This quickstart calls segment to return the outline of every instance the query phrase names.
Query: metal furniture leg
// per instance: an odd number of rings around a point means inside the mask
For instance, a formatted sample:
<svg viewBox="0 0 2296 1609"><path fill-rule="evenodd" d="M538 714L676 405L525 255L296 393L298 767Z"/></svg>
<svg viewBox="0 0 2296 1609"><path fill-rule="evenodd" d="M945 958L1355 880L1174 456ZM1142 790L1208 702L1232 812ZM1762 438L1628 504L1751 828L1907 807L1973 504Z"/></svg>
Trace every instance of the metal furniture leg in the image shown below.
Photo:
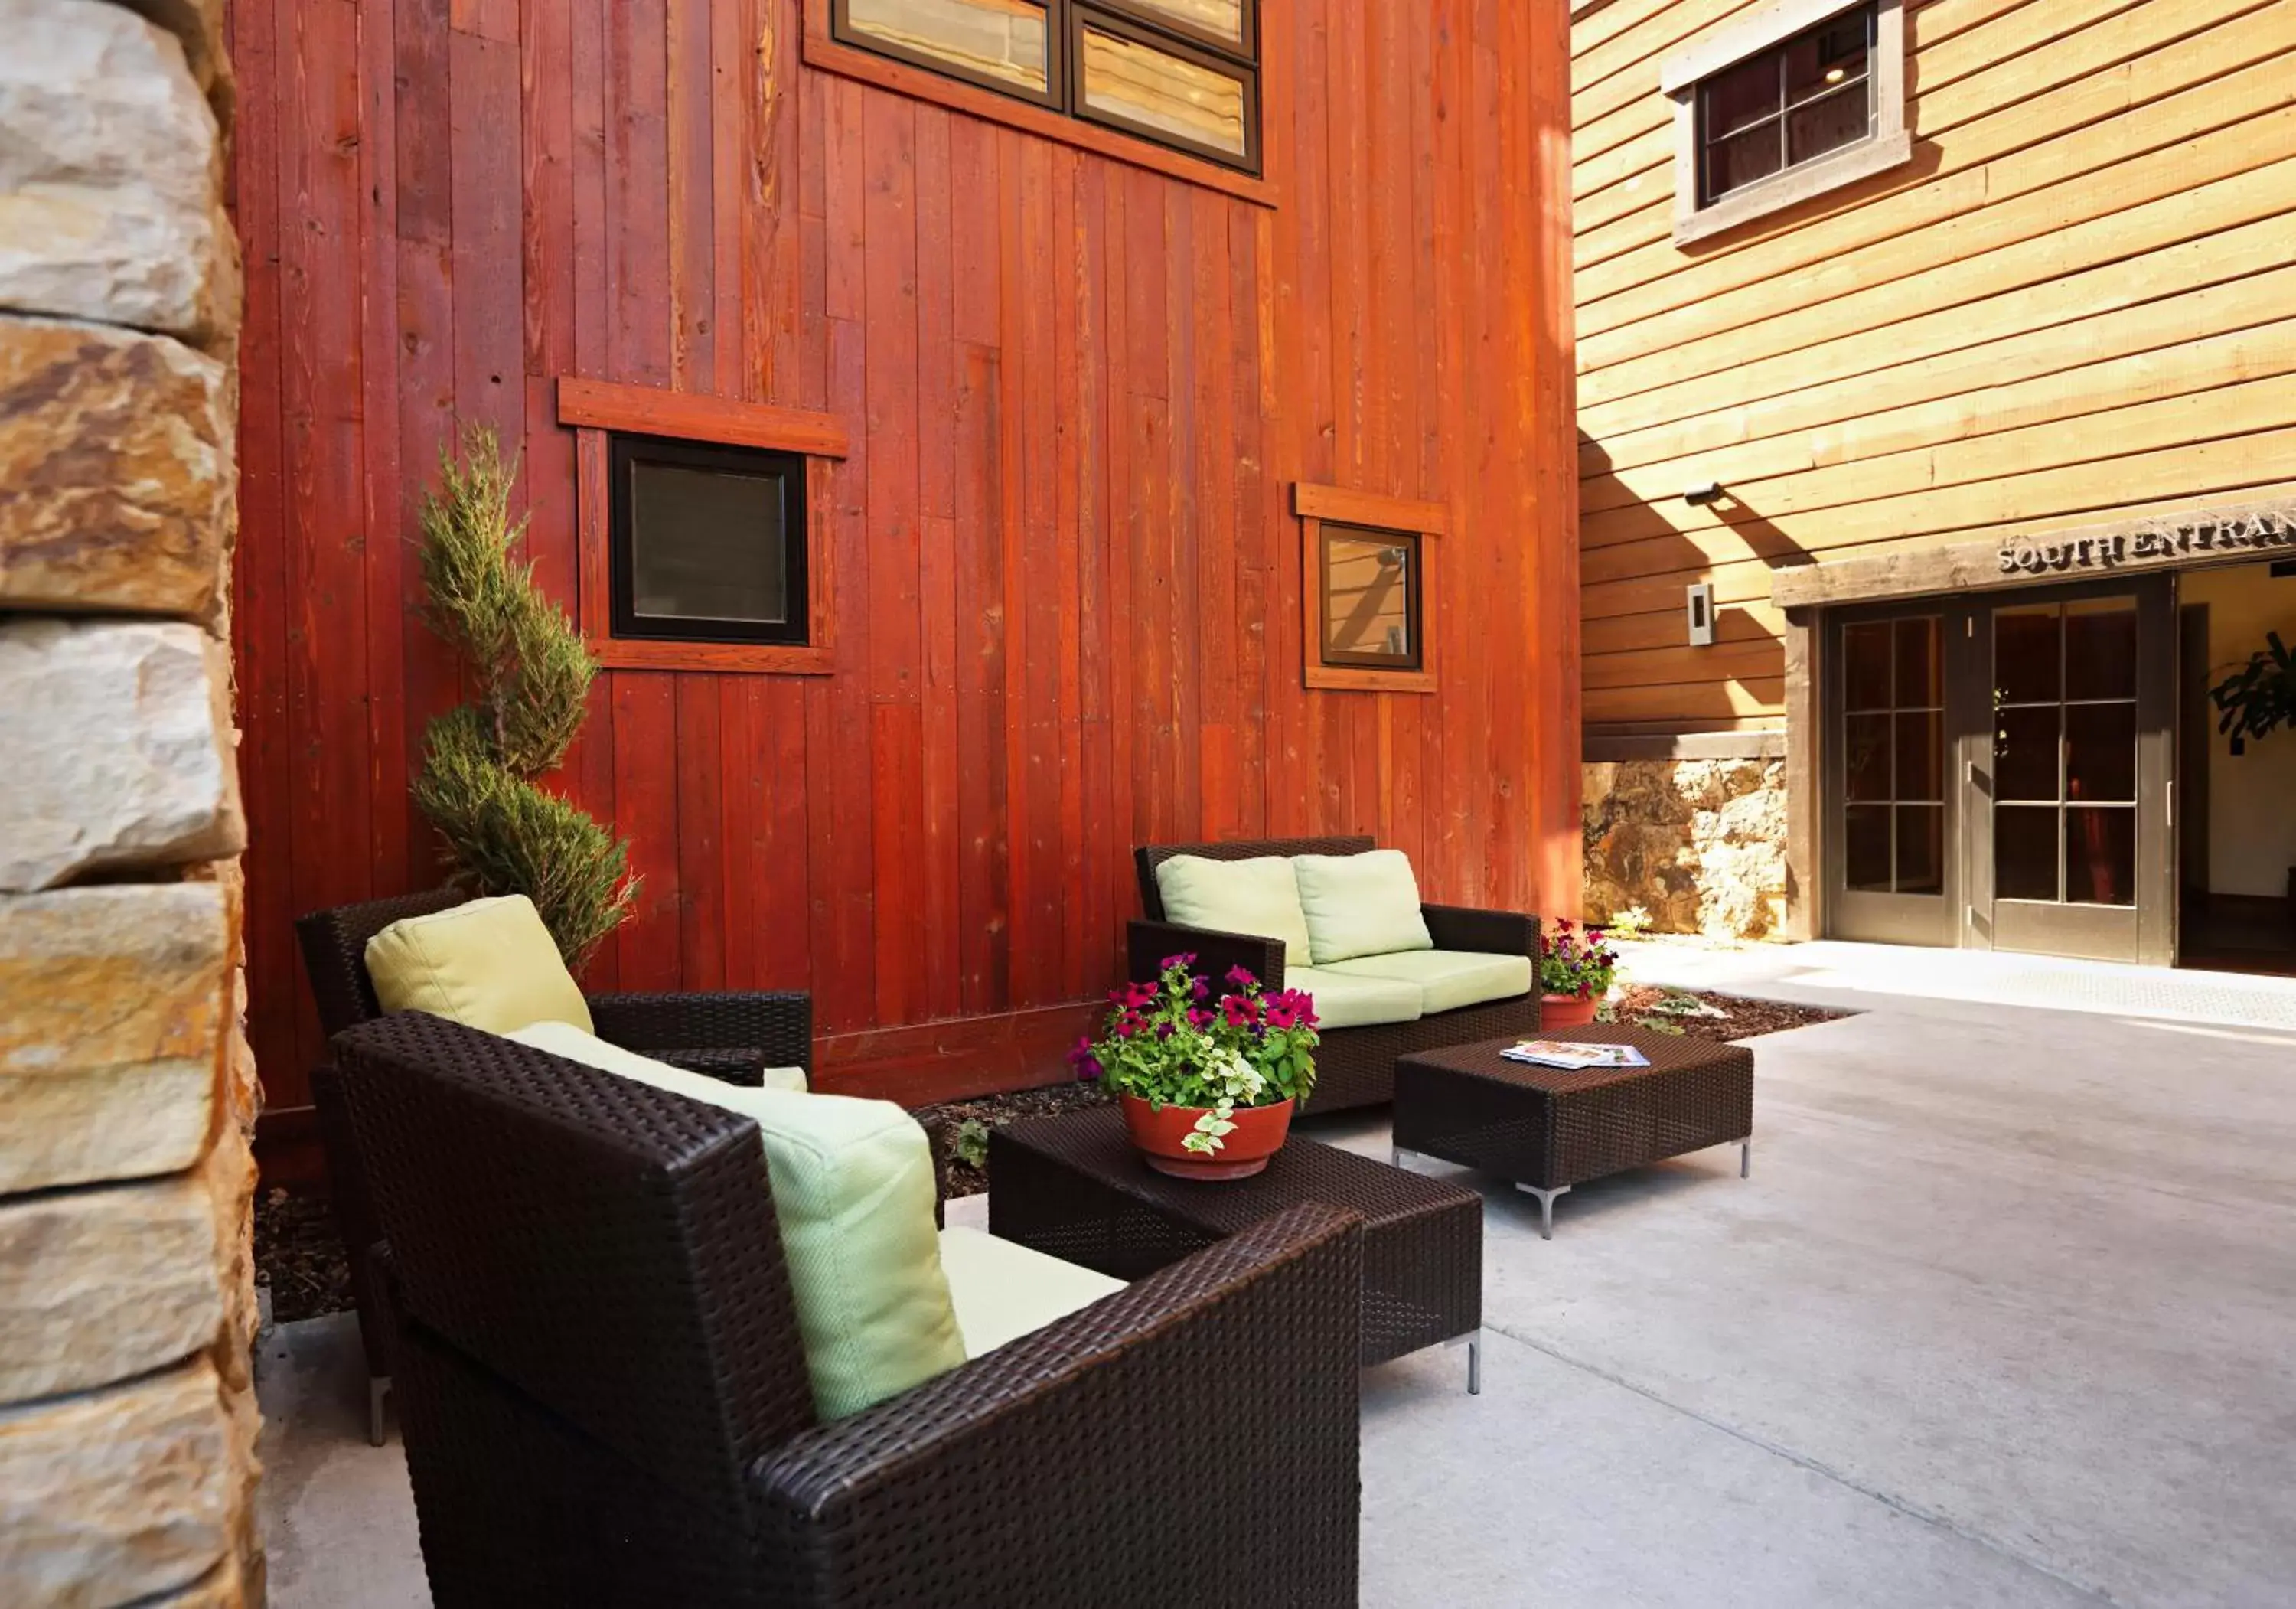
<svg viewBox="0 0 2296 1609"><path fill-rule="evenodd" d="M1541 1206L1541 1234L1543 1239L1552 1240L1553 1206L1556 1198L1570 1190L1571 1186L1563 1186L1549 1189L1517 1182L1518 1190L1536 1195L1539 1200Z"/></svg>
<svg viewBox="0 0 2296 1609"><path fill-rule="evenodd" d="M391 1376L373 1375L369 1378L369 1416L368 1437L370 1445L380 1448L385 1444L385 1417L384 1400L391 1387Z"/></svg>
<svg viewBox="0 0 2296 1609"><path fill-rule="evenodd" d="M1447 1349L1464 1345L1468 1355L1468 1394L1480 1394L1480 1346L1481 1332L1480 1328L1444 1342Z"/></svg>
<svg viewBox="0 0 2296 1609"><path fill-rule="evenodd" d="M1751 1176L1751 1141L1750 1136L1742 1142L1742 1166L1741 1176L1742 1179Z"/></svg>

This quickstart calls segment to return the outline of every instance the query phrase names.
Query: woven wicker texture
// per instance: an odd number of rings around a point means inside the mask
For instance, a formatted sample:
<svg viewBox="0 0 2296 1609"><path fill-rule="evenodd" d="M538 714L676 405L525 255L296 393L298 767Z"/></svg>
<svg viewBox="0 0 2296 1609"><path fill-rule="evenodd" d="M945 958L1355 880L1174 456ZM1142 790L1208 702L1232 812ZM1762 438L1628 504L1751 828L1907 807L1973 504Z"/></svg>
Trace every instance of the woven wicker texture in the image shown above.
<svg viewBox="0 0 2296 1609"><path fill-rule="evenodd" d="M991 1232L1118 1277L1134 1280L1304 1202L1357 1211L1365 1219L1362 1362L1382 1361L1474 1330L1480 1325L1482 1200L1472 1191L1418 1176L1301 1137L1291 1138L1262 1174L1242 1180L1201 1182L1175 1179L1147 1168L1132 1146L1116 1109L1104 1108L996 1129L990 1138Z"/></svg>
<svg viewBox="0 0 2296 1609"><path fill-rule="evenodd" d="M1271 988L1281 988L1286 973L1282 944L1255 936L1218 933L1166 922L1154 870L1163 860L1183 854L1227 860L1276 855L1361 853L1376 846L1369 836L1336 837L1141 846L1135 850L1136 872L1146 917L1128 924L1127 946L1128 977L1136 981L1152 980L1163 956L1194 952L1198 969L1217 979L1233 965L1243 965ZM1322 1037L1313 1109L1329 1111L1387 1103L1391 1097L1398 1058L1421 1050L1503 1035L1517 1038L1538 1031L1540 999L1536 992L1398 1023L1329 1030ZM1424 904L1421 908L1437 948L1528 956L1536 964L1538 954L1538 920L1529 915Z"/></svg>
<svg viewBox="0 0 2296 1609"><path fill-rule="evenodd" d="M460 1605L1345 1605L1357 1601L1357 1354L1364 1231L1353 1214L1302 1207L861 1415L816 1426L755 1125L732 1114L428 1017L409 1014L360 1025L336 1042L344 1092L374 1187L400 1318L398 1389L427 1569L436 1603ZM1174 1518L1174 1494L1218 1520L1219 1569L1201 1581L1189 1572L1201 1527Z"/></svg>
<svg viewBox="0 0 2296 1609"><path fill-rule="evenodd" d="M767 1066L811 1066L810 1001L804 993L614 993L586 996L598 1037L624 1047L729 1083L757 1087ZM467 898L456 890L442 889L319 910L296 922L299 947L323 1028L329 1038L382 1014L363 958L367 940L393 922L453 907ZM388 1333L371 1321L376 1298L372 1249L380 1234L331 1069L312 1071L313 1101L326 1162L332 1205L344 1238L369 1375L390 1375Z"/></svg>
<svg viewBox="0 0 2296 1609"><path fill-rule="evenodd" d="M1745 1047L1663 1035L1611 1023L1553 1031L1554 1039L1633 1044L1649 1059L1649 1067L1574 1072L1509 1062L1497 1054L1521 1035L1414 1053L1398 1065L1393 1132L1395 1145L1546 1189L1565 1186L1716 1145L1744 1139L1751 1131L1754 1057Z"/></svg>

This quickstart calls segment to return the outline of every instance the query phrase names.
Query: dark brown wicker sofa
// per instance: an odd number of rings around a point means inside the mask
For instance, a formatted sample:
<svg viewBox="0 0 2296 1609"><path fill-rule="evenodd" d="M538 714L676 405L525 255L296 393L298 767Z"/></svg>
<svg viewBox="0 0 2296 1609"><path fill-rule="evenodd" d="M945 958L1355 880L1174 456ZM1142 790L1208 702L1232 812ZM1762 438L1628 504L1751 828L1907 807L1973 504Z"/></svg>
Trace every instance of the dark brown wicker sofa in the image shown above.
<svg viewBox="0 0 2296 1609"><path fill-rule="evenodd" d="M1422 914L1438 949L1527 956L1534 967L1532 989L1524 995L1424 1015L1410 1022L1328 1029L1323 1032L1312 1108L1325 1111L1385 1103L1392 1098L1396 1059L1421 1050L1538 1030L1541 1003L1535 981L1540 930L1535 915L1423 903ZM1128 936L1128 975L1136 981L1153 979L1163 956L1194 952L1199 969L1216 978L1234 965L1245 965L1271 989L1283 986L1285 950L1281 940L1185 926L1167 921L1155 871L1160 862L1180 854L1227 861L1276 856L1357 854L1377 847L1368 835L1141 846L1134 856L1145 918L1130 923Z"/></svg>
<svg viewBox="0 0 2296 1609"><path fill-rule="evenodd" d="M1324 1206L1297 1207L859 1414L816 1422L758 1131L750 1120L418 1013L362 1023L336 1038L333 1055L388 1253L406 1453L430 1588L441 1606L536 1605L1348 1605L1357 1601L1361 1219Z"/></svg>
<svg viewBox="0 0 2296 1609"><path fill-rule="evenodd" d="M811 1002L802 993L603 993L586 996L598 1037L622 1047L734 1084L758 1085L767 1066L810 1068ZM370 1440L382 1441L382 1399L392 1374L372 1255L378 1233L333 1068L324 1064L311 1072L313 1103L327 1166L332 1203L346 1247L369 1377ZM329 1037L383 1014L364 963L367 940L401 918L428 915L462 904L469 895L443 889L325 909L305 915L295 925L323 1030Z"/></svg>

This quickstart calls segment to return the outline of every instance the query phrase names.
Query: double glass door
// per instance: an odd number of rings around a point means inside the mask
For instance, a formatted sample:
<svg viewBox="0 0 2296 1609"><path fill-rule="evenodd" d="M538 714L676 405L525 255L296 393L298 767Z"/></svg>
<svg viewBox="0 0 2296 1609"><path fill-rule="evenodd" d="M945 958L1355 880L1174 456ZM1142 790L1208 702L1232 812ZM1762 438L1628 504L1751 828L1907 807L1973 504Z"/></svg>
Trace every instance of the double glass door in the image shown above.
<svg viewBox="0 0 2296 1609"><path fill-rule="evenodd" d="M2169 796L2174 654L2169 587L2154 579L1849 612L1829 625L1826 688L1828 932L1847 938L2165 962L2172 958L2175 887Z"/></svg>

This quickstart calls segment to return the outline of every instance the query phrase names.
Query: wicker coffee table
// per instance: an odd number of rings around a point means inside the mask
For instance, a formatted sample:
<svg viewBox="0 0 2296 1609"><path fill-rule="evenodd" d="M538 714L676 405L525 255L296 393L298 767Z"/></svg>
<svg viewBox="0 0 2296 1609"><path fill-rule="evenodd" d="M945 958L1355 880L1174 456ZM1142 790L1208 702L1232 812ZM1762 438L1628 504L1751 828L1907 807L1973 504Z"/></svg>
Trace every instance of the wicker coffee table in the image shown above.
<svg viewBox="0 0 2296 1609"><path fill-rule="evenodd" d="M1292 1205L1313 1202L1355 1211L1365 1218L1361 1362L1382 1362L1437 1343L1464 1342L1469 1350L1469 1391L1480 1391L1482 1202L1476 1193L1295 1136L1255 1178L1216 1183L1176 1179L1147 1169L1131 1145L1119 1112L1112 1106L998 1128L990 1133L989 1227L994 1235L1124 1280L1140 1278Z"/></svg>
<svg viewBox="0 0 2296 1609"><path fill-rule="evenodd" d="M1398 1166L1406 1153L1416 1153L1502 1176L1541 1201L1541 1235L1551 1240L1554 1201L1578 1184L1718 1145L1737 1142L1742 1147L1742 1178L1750 1173L1753 1079L1753 1053L1743 1047L1659 1034L1616 1024L1599 1024L1538 1035L1554 1039L1633 1044L1649 1059L1649 1067L1573 1072L1512 1062L1499 1055L1515 1038L1414 1053L1398 1060L1393 1106L1393 1140Z"/></svg>

